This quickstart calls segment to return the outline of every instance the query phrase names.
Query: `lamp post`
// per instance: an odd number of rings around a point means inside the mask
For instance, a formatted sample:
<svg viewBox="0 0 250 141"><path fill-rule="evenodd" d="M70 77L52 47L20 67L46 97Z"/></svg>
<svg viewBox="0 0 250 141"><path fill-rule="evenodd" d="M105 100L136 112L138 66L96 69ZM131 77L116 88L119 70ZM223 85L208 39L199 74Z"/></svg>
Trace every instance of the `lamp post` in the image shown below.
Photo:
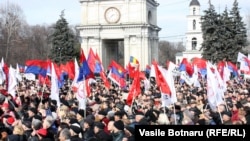
<svg viewBox="0 0 250 141"><path fill-rule="evenodd" d="M61 53L62 49L63 48L59 47L59 62L61 65Z"/></svg>

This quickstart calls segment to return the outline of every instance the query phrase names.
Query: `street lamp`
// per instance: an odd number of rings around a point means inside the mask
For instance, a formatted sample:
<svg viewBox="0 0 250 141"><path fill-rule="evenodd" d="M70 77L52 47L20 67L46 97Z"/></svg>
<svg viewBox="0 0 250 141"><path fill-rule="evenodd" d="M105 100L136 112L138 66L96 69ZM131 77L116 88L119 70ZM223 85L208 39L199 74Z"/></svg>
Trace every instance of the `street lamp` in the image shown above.
<svg viewBox="0 0 250 141"><path fill-rule="evenodd" d="M61 53L62 49L63 48L59 47L59 62L61 65Z"/></svg>

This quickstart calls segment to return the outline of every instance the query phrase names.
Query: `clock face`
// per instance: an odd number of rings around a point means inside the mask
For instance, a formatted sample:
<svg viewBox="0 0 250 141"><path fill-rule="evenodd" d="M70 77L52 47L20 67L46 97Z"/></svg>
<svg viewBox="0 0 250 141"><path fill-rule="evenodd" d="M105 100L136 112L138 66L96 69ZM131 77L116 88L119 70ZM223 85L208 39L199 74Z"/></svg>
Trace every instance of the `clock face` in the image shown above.
<svg viewBox="0 0 250 141"><path fill-rule="evenodd" d="M105 18L108 23L117 23L119 21L120 17L120 13L118 9L117 8L111 7L112 8L108 8L105 13Z"/></svg>

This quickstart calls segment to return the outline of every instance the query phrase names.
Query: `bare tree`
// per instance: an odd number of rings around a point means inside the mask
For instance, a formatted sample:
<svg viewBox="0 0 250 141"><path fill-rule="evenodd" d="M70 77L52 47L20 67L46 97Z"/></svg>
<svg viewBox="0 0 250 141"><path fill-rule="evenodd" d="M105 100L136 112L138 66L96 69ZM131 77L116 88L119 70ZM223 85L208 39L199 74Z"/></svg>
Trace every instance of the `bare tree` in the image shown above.
<svg viewBox="0 0 250 141"><path fill-rule="evenodd" d="M14 37L18 37L18 29L19 31L21 27L24 20L23 21L24 17L23 12L19 5L12 3L7 2L6 4L0 6L0 18L2 35L5 42L5 60L7 61L12 44L17 38Z"/></svg>
<svg viewBox="0 0 250 141"><path fill-rule="evenodd" d="M166 65L166 61L170 61L175 62L175 56L177 52L183 52L185 49L182 42L176 42L178 43L166 41L160 41L159 44L159 58L161 58L159 62L159 64L164 65Z"/></svg>

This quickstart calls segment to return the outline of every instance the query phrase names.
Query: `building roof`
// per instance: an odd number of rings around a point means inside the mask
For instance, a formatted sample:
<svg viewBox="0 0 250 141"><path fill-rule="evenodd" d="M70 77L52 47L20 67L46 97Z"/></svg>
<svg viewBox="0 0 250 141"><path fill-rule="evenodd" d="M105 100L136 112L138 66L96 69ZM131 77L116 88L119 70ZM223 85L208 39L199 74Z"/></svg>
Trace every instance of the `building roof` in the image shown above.
<svg viewBox="0 0 250 141"><path fill-rule="evenodd" d="M183 53L181 52L177 52L175 56L183 56Z"/></svg>
<svg viewBox="0 0 250 141"><path fill-rule="evenodd" d="M200 6L200 4L198 0L193 0L191 1L189 6Z"/></svg>

